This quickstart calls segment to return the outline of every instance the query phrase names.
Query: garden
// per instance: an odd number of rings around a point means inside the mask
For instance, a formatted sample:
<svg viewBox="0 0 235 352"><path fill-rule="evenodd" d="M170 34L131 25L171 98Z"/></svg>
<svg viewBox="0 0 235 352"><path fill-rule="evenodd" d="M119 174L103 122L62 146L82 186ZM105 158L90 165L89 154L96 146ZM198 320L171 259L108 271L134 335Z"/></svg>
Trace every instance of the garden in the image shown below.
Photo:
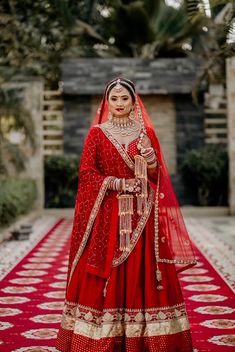
<svg viewBox="0 0 235 352"><path fill-rule="evenodd" d="M32 117L34 112L30 107L29 99L24 90L24 82L31 82L32 78L41 80L44 91L61 89L63 97L63 60L70 58L98 58L102 59L139 58L146 60L157 60L161 58L197 58L201 61L200 74L192 84L191 98L196 110L203 92L209 92L210 86L215 85L226 88L226 59L235 56L234 37L234 2L219 0L164 0L102 0L91 1L45 0L34 2L27 0L2 0L0 6L0 140L0 226L6 226L12 223L20 214L24 214L36 207L38 197L42 197L44 208L73 208L79 179L78 170L80 155L66 153L43 155L42 137L37 126L38 118ZM228 170L228 146L227 142L205 143L202 147L185 151L184 156L178 160L178 167L185 186L185 192L190 193L193 206L228 206L228 185L229 181ZM33 177L31 170L35 169L34 161L40 167ZM35 106L39 106L42 98L39 96Z"/></svg>

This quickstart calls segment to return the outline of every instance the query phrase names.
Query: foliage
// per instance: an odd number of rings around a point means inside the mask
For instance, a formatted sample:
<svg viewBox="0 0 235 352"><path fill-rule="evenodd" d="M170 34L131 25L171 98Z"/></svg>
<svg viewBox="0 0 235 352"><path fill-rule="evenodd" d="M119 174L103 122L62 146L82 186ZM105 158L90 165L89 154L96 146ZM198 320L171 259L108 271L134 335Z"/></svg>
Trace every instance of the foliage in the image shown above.
<svg viewBox="0 0 235 352"><path fill-rule="evenodd" d="M0 78L7 80L14 75L18 74L22 75L40 75L44 77L46 84L52 88L57 88L58 82L61 78L61 64L62 56L65 51L72 43L73 38L70 34L78 19L87 21L93 25L95 21L89 20L90 14L95 12L95 6L99 1L43 0L37 1L25 0L2 0L0 4L0 10L1 14L0 21Z"/></svg>
<svg viewBox="0 0 235 352"><path fill-rule="evenodd" d="M63 27L58 21L54 8L51 6L50 1L39 1L33 2L29 0L17 1L19 0L2 0L0 7L0 11L5 15L1 17L0 30L0 40L1 44L0 49L1 62L0 62L2 70L5 74L9 72L6 68L10 66L12 75L18 73L22 75L42 75L52 81L58 78L58 65L59 55L63 49L63 41L59 39L67 35L62 35Z"/></svg>
<svg viewBox="0 0 235 352"><path fill-rule="evenodd" d="M187 6L181 6L177 9L166 5L165 1L137 0L135 1L112 1L112 7L110 10L110 15L105 23L106 29L109 30L110 35L114 40L114 45L117 46L122 56L130 56L146 58L154 58L160 56L185 56L185 52L183 44L188 42L193 34L202 32L202 18L196 18L192 22L187 10Z"/></svg>
<svg viewBox="0 0 235 352"><path fill-rule="evenodd" d="M27 212L31 209L36 198L36 186L35 182L31 179L25 179L7 178L1 177L0 180L0 226L7 225L14 221L18 215L23 214Z"/></svg>
<svg viewBox="0 0 235 352"><path fill-rule="evenodd" d="M199 205L223 205L227 204L228 182L228 160L227 153L221 146L209 145L200 149L188 151L185 156L181 166L183 177L187 191L191 193L196 198Z"/></svg>
<svg viewBox="0 0 235 352"><path fill-rule="evenodd" d="M8 78L15 73L41 75L45 78L47 84L52 88L57 85L61 78L61 62L64 57L90 57L94 56L107 57L132 57L155 58L161 56L177 57L193 53L197 53L205 59L206 64L202 79L209 73L212 78L218 70L211 68L220 66L224 58L234 54L234 45L226 42L234 20L234 1L229 2L225 0L210 0L212 17L206 16L203 0L182 0L178 8L169 7L164 0L82 0L78 1L66 0L43 0L33 2L29 0L1 0L0 9L2 15L0 19L0 76ZM222 19L218 20L217 15L224 5L232 3L227 13Z"/></svg>
<svg viewBox="0 0 235 352"><path fill-rule="evenodd" d="M51 156L46 158L45 163L45 197L46 195L45 204L46 208L55 208L73 207L75 202L76 192L77 194L78 176L78 168L79 160L77 157L59 156Z"/></svg>
<svg viewBox="0 0 235 352"><path fill-rule="evenodd" d="M77 33L79 37L93 38L93 43L98 55L105 56L110 55L135 57L152 58L160 56L182 56L196 51L202 54L209 49L213 50L217 52L220 48L226 55L231 55L231 50L234 54L234 46L226 43L227 37L233 23L234 17L234 10L232 2L225 16L219 19L216 17L218 13L228 1L221 0L210 1L211 13L211 17L207 16L204 2L199 0L187 0L181 1L179 7L175 8L169 5L163 0L107 0L105 5L97 7L104 18L92 26L88 23L89 27L84 25L84 23L76 23L80 29ZM84 56L86 56L87 47L84 47ZM81 46L82 42L77 42Z"/></svg>
<svg viewBox="0 0 235 352"><path fill-rule="evenodd" d="M34 151L36 147L35 142L35 130L33 122L29 111L23 106L22 101L22 93L19 89L5 88L0 88L0 137L1 141L0 146L0 174L7 174L8 170L9 164L13 164L17 171L20 171L24 169L26 156L22 146L24 143L24 147L28 143ZM11 132L19 132L21 136L22 140L21 146L11 141L10 136Z"/></svg>

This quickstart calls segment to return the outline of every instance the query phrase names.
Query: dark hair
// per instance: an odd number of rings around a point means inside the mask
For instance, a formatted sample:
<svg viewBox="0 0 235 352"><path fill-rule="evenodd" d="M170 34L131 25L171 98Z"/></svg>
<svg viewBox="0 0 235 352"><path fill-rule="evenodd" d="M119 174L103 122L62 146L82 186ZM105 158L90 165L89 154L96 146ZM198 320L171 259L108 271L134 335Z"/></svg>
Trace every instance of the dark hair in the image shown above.
<svg viewBox="0 0 235 352"><path fill-rule="evenodd" d="M128 90L131 95L133 102L135 99L135 87L133 82L129 80L124 78L118 77L109 82L105 90L105 94L108 100L110 92L113 87L115 87L115 85L119 83L120 84L125 88Z"/></svg>

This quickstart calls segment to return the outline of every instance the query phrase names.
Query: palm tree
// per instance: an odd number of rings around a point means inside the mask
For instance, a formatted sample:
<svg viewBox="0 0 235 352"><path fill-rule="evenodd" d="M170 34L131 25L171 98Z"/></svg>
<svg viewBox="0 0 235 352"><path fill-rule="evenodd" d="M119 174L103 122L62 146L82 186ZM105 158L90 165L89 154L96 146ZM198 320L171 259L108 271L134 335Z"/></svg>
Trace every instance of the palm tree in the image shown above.
<svg viewBox="0 0 235 352"><path fill-rule="evenodd" d="M232 3L227 4L230 10L231 16L225 16L219 24L217 21L218 12L228 2L224 0L210 0L210 7L211 16L207 16L208 10L203 0L185 0L180 2L177 8L168 5L168 0L108 0L101 6L98 1L88 1L93 3L91 15L88 22L85 16L79 18L79 20L74 21L73 28L70 34L74 36L72 48L68 49L73 55L77 52L78 56L118 56L152 58L167 56L183 56L194 52L202 54L212 46L217 52L221 49L225 55L231 55L231 51L235 47L226 43L226 39L233 22L233 15L234 5ZM97 17L98 12L102 15ZM83 5L87 1L82 1Z"/></svg>
<svg viewBox="0 0 235 352"><path fill-rule="evenodd" d="M184 3L177 9L167 5L163 0L154 1L150 0L124 1L113 1L113 6L109 16L105 24L110 31L110 35L114 38L114 45L118 47L122 56L128 56L148 58L153 58L161 56L185 56L185 51L184 44L187 44L192 36L201 32L204 19L198 17L191 21L191 14L188 10L187 3Z"/></svg>
<svg viewBox="0 0 235 352"><path fill-rule="evenodd" d="M234 21L234 1L220 0L208 0L206 5L205 0L182 0L177 8L168 5L168 1L160 0L108 0L101 6L97 7L104 18L94 25L83 20L75 21L72 32L77 38L72 47L67 51L67 55L113 57L138 57L152 59L159 57L177 57L189 55L196 55L202 58L203 64L201 75L195 85L194 94L203 79L209 82L224 79L225 75L224 69L225 59L235 54L235 44L228 42L228 36L232 29Z"/></svg>
<svg viewBox="0 0 235 352"><path fill-rule="evenodd" d="M99 56L104 57L132 57L153 58L165 56L176 57L197 53L205 59L210 61L206 68L208 72L211 66L228 56L234 55L234 45L227 43L226 39L232 25L234 9L234 0L179 0L179 6L175 8L169 5L169 0L82 0L78 1L66 0L42 0L38 2L33 2L29 0L2 0L0 10L3 15L0 18L0 39L1 43L0 52L0 75L7 72L14 73L14 70L35 75L43 75L50 86L56 85L61 77L61 61L64 56L81 57ZM230 5L230 15L224 17L222 21L218 23L218 13L226 4ZM204 1L210 3L211 16L208 17Z"/></svg>

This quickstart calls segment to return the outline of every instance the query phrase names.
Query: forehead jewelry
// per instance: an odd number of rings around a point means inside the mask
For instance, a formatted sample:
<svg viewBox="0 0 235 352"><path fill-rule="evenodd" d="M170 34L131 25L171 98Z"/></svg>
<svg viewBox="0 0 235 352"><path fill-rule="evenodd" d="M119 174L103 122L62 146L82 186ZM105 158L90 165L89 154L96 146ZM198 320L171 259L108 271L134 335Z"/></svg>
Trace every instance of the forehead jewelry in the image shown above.
<svg viewBox="0 0 235 352"><path fill-rule="evenodd" d="M113 89L117 92L120 92L123 88L123 87L120 82L122 81L119 79L118 78L116 84Z"/></svg>

